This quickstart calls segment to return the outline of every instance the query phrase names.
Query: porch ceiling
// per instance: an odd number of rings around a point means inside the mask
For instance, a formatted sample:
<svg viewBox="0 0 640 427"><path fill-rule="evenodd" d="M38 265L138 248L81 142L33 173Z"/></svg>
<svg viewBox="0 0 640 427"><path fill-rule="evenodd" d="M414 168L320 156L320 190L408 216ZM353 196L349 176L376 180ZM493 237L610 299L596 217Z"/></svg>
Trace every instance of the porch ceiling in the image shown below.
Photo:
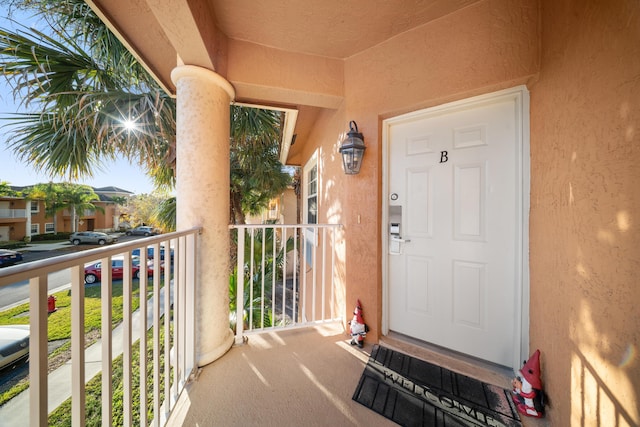
<svg viewBox="0 0 640 427"><path fill-rule="evenodd" d="M328 0L313 2L294 0L234 0L208 0L215 13L218 27L230 38L247 41L287 51L340 59L344 59L415 27L453 12L478 0Z"/></svg>
<svg viewBox="0 0 640 427"><path fill-rule="evenodd" d="M175 66L183 63L212 69L228 79L236 88L236 101L300 109L296 130L299 140L321 108L338 108L343 95L343 60L397 35L471 5L480 0L327 0L316 2L287 0L86 0L154 76L167 92L176 93L169 74ZM289 164L294 164L300 144L291 148Z"/></svg>

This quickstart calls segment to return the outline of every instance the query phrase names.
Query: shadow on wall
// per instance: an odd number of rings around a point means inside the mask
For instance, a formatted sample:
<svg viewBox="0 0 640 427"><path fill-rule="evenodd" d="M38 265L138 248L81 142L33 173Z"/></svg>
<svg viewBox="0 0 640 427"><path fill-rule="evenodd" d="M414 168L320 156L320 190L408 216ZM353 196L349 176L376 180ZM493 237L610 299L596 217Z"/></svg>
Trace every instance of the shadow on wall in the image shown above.
<svg viewBox="0 0 640 427"><path fill-rule="evenodd" d="M575 426L636 426L640 425L638 386L637 377L634 381L633 372L637 372L638 354L634 343L629 343L622 353L612 350L607 336L596 329L596 323L588 306L584 302L572 338L573 346L571 358L571 420L570 425Z"/></svg>

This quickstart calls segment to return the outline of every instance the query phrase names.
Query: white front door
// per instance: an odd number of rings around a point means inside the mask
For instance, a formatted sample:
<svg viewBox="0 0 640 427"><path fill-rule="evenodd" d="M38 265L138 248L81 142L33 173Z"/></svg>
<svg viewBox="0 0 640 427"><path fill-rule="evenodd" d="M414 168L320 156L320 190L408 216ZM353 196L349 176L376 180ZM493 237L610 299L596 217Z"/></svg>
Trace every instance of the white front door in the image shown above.
<svg viewBox="0 0 640 427"><path fill-rule="evenodd" d="M384 121L385 139L388 159L386 217L388 221L386 235L388 329L441 346L503 365L515 367L520 359L520 327L522 319L523 259L523 167L523 91L519 90L420 111Z"/></svg>

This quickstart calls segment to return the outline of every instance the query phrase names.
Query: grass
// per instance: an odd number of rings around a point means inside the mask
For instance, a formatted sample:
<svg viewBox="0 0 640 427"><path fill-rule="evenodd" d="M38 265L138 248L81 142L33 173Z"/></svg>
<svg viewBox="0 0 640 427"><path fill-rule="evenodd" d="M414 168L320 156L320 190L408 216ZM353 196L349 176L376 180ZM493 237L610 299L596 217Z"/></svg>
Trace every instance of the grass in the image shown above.
<svg viewBox="0 0 640 427"><path fill-rule="evenodd" d="M102 426L102 410L101 393L102 375L98 373L86 386L85 426ZM124 425L123 394L123 358L120 356L113 361L113 370L111 379L113 388L112 411L113 425ZM132 425L140 425L140 375L139 366L140 352L139 341L135 341L133 349L132 360ZM71 399L68 399L48 416L48 426L53 427L71 426ZM147 363L147 425L153 417L153 363ZM153 327L147 333L147 361L153 361ZM160 328L160 372L164 372L164 328ZM164 376L160 375L160 401L164 400Z"/></svg>
<svg viewBox="0 0 640 427"><path fill-rule="evenodd" d="M71 289L55 293L57 311L49 315L48 322L48 341L69 340L49 355L50 365L50 371L58 366L51 366L51 360L58 360L58 364L64 363L68 358L59 356L69 352L71 333ZM89 346L100 338L101 316L101 286L85 286L85 336L92 338L85 342L85 347ZM29 324L29 303L21 305L0 313L0 324L6 325L11 324ZM112 326L116 326L122 321L123 313L123 306L122 283L115 282L112 286ZM28 379L25 378L11 388L0 395L0 406L29 387ZM133 280L133 297L132 306L135 311L139 306L139 281ZM148 289L153 285L150 279Z"/></svg>

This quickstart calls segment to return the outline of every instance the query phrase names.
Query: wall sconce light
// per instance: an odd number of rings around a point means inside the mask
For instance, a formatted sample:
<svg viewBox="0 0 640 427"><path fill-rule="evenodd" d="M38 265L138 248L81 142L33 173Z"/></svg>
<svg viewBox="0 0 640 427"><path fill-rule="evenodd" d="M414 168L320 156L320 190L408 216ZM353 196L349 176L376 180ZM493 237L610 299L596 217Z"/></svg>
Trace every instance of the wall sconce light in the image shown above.
<svg viewBox="0 0 640 427"><path fill-rule="evenodd" d="M350 175L358 174L362 163L362 160L366 146L364 145L363 136L358 130L357 125L355 121L349 121L350 130L347 134L347 138L343 141L339 151L342 155L343 161L343 165L345 174Z"/></svg>

